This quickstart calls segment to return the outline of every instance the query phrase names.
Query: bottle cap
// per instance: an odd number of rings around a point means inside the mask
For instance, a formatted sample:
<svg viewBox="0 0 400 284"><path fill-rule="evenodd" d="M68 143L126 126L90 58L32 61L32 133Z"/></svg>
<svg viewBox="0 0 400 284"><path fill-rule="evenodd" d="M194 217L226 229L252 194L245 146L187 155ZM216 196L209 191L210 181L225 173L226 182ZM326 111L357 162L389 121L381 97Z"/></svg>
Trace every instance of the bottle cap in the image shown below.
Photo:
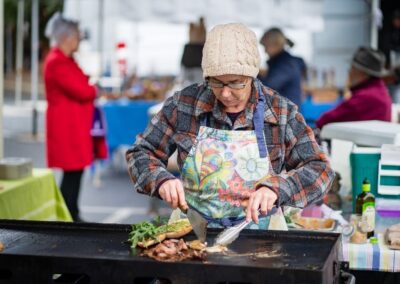
<svg viewBox="0 0 400 284"><path fill-rule="evenodd" d="M366 178L364 178L362 185L362 191L365 192L370 192L371 185L370 184L369 180Z"/></svg>
<svg viewBox="0 0 400 284"><path fill-rule="evenodd" d="M378 238L376 237L371 237L369 240L370 243L373 244L378 244Z"/></svg>

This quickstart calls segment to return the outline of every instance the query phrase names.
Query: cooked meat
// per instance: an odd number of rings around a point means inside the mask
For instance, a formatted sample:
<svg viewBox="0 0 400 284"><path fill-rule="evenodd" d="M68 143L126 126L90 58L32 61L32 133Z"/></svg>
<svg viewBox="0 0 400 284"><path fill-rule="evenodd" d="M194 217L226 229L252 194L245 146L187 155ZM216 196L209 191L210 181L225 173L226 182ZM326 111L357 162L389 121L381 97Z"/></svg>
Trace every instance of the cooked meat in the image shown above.
<svg viewBox="0 0 400 284"><path fill-rule="evenodd" d="M189 249L187 245L183 239L168 239L170 240L165 240L161 243L151 248L144 250L141 254L141 256L145 256L158 260L156 261L175 262L182 261L186 259L195 259L204 260L206 256L205 252Z"/></svg>
<svg viewBox="0 0 400 284"><path fill-rule="evenodd" d="M178 250L180 251L184 250L188 250L188 247L183 239L180 239L178 243Z"/></svg>

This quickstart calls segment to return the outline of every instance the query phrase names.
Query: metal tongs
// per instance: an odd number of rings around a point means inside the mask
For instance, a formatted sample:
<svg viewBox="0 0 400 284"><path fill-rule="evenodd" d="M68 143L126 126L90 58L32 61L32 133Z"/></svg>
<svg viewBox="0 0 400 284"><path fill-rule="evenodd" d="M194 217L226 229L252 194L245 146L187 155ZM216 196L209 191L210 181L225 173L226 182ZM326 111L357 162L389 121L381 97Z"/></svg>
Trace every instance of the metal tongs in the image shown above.
<svg viewBox="0 0 400 284"><path fill-rule="evenodd" d="M217 237L215 241L215 245L226 246L230 244L238 238L240 233L246 226L252 222L251 220L249 221L243 220L245 221L243 221L236 225L226 229L220 233ZM273 207L265 216L269 216L274 214L278 211L277 207Z"/></svg>

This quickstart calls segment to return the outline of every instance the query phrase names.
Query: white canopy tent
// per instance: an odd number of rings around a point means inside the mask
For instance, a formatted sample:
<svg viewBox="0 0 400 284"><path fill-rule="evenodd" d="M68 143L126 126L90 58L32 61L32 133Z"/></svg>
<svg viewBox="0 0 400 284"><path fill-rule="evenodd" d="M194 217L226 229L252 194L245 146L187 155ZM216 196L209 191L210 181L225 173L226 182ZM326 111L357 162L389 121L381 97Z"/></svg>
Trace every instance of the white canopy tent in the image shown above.
<svg viewBox="0 0 400 284"><path fill-rule="evenodd" d="M201 1L189 0L121 0L117 1L105 0L65 0L64 11L64 16L78 20L82 28L89 31L91 49L100 53L98 60L91 60L91 65L101 64L102 68L109 68L115 60L115 43L122 41L126 43L129 55L130 69L135 69L140 75L163 74L177 74L179 70L179 59L184 45L188 39L188 22L197 21L200 16L205 18L207 29L211 29L216 24L232 22L241 22L253 28L259 37L266 28L273 26L278 26L284 29L293 40L303 43L297 46L297 54L310 57L310 50L306 48L311 45L311 33L323 30L322 9L323 0L249 0L245 1L235 0L205 0ZM90 55L85 55L86 61L90 61ZM265 52L260 47L261 55Z"/></svg>
<svg viewBox="0 0 400 284"><path fill-rule="evenodd" d="M121 0L117 1L107 0L88 0L84 1L76 0L65 0L65 14L69 16L82 16L94 19L99 15L89 12L98 9L102 4L104 11L104 19L117 17L132 21L150 21L174 23L182 23L186 24L197 19L201 16L205 17L207 23L211 26L222 23L231 22L240 22L253 27L265 28L271 26L277 26L304 29L312 31L319 31L323 30L322 9L323 0L217 0L148 0L144 1L140 0Z"/></svg>
<svg viewBox="0 0 400 284"><path fill-rule="evenodd" d="M118 7L115 11L124 18L136 21L161 21L175 23L188 23L196 20L203 15L210 26L222 23L231 22L240 22L253 27L263 28L271 26L277 26L304 29L312 31L319 31L323 29L322 12L322 0L249 0L245 1L241 0L204 0L200 1L192 0L152 0L148 1L132 0L122 0L118 1Z"/></svg>

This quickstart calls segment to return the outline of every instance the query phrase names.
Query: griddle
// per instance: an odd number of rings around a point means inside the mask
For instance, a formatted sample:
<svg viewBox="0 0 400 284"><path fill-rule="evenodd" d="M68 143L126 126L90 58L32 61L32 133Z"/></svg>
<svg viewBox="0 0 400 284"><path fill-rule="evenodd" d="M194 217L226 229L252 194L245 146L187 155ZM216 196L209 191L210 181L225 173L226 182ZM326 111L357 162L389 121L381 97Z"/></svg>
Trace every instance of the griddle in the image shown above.
<svg viewBox="0 0 400 284"><path fill-rule="evenodd" d="M131 225L26 221L0 220L0 239L5 248L0 254L0 283L56 283L52 275L81 275L87 283L137 283L144 278L150 279L155 278L168 279L170 283L285 283L339 283L339 264L338 257L340 234L296 231L272 231L244 230L233 244L228 248L238 254L261 251L278 251L279 256L268 258L256 258L249 256L237 256L218 254L208 254L206 261L190 260L174 263L160 262L139 255L140 251L132 252L127 240ZM211 244L220 230L216 229L208 229L207 241ZM185 235L185 240L195 240L194 234Z"/></svg>

